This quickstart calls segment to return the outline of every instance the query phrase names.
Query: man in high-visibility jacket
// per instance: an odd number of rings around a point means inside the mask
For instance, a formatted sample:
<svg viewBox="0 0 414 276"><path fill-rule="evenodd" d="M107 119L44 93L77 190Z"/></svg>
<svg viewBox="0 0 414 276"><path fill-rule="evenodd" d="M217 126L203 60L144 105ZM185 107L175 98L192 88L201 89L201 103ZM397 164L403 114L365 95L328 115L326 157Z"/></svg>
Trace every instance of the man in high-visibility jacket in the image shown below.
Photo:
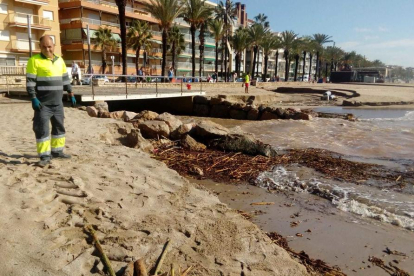
<svg viewBox="0 0 414 276"><path fill-rule="evenodd" d="M72 91L69 78L65 64L62 58L54 55L54 43L50 36L46 35L40 38L40 43L41 53L32 56L27 63L27 81L26 85L28 94L30 95L34 111L33 128L36 138L37 150L40 160L37 164L42 167L48 165L52 158L69 158L72 156L63 153L65 142L64 112L62 100L64 90L68 92L73 106L76 106L76 100ZM52 126L51 136L50 138L49 120Z"/></svg>

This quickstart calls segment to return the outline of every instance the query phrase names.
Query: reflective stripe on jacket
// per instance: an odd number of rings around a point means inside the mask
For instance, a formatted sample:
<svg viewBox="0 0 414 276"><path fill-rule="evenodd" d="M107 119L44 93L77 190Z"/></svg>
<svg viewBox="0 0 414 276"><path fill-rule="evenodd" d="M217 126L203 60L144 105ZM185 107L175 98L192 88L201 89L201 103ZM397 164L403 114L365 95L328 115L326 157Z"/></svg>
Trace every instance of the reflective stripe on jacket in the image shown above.
<svg viewBox="0 0 414 276"><path fill-rule="evenodd" d="M26 73L27 80L26 85L27 91L31 98L37 97L44 105L57 105L62 104L63 90L71 92L71 86L65 63L61 57L55 56L52 60L41 54L36 54L30 58L27 64Z"/></svg>

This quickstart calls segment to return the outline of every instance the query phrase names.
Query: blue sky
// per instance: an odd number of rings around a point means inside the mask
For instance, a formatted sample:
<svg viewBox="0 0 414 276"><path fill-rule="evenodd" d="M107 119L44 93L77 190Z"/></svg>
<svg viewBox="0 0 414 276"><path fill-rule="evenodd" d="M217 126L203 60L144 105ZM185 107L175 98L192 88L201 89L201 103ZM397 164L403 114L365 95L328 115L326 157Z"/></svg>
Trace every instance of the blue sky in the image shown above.
<svg viewBox="0 0 414 276"><path fill-rule="evenodd" d="M252 19L259 13L267 14L272 30L277 31L292 30L300 35L310 35L316 33L324 33L332 36L336 46L340 47L346 51L355 51L370 60L378 59L389 65L400 65L408 67L414 67L414 0L323 0L244 0L239 2L246 4L246 8L249 18Z"/></svg>

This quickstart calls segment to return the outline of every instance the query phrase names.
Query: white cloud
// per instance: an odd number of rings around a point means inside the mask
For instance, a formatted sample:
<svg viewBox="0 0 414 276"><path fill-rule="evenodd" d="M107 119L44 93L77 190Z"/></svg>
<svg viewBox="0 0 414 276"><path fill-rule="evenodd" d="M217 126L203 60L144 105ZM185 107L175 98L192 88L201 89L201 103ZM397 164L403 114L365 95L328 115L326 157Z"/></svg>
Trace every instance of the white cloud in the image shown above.
<svg viewBox="0 0 414 276"><path fill-rule="evenodd" d="M379 36L364 36L364 39L367 40L375 40L379 38Z"/></svg>
<svg viewBox="0 0 414 276"><path fill-rule="evenodd" d="M388 32L389 30L389 29L385 27L379 26L378 29L378 31L383 32Z"/></svg>
<svg viewBox="0 0 414 276"><path fill-rule="evenodd" d="M353 29L357 32L363 33L364 32L372 32L372 30L368 28L361 28L357 27Z"/></svg>

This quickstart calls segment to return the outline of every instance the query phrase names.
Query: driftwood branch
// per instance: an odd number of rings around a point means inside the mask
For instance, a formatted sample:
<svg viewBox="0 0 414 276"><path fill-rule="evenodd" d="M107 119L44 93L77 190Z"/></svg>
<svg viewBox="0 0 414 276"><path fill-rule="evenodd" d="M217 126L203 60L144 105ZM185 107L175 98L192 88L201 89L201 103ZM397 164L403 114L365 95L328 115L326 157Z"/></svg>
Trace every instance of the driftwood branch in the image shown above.
<svg viewBox="0 0 414 276"><path fill-rule="evenodd" d="M103 249L96 235L95 231L91 225L87 225L86 230L89 232L93 239L95 243L95 246L99 252L101 256L101 258L110 276L116 276L116 275L107 256L103 250Z"/></svg>
<svg viewBox="0 0 414 276"><path fill-rule="evenodd" d="M154 275L157 275L160 270L164 260L167 250L169 246L170 240L168 239L159 258L155 269Z"/></svg>

